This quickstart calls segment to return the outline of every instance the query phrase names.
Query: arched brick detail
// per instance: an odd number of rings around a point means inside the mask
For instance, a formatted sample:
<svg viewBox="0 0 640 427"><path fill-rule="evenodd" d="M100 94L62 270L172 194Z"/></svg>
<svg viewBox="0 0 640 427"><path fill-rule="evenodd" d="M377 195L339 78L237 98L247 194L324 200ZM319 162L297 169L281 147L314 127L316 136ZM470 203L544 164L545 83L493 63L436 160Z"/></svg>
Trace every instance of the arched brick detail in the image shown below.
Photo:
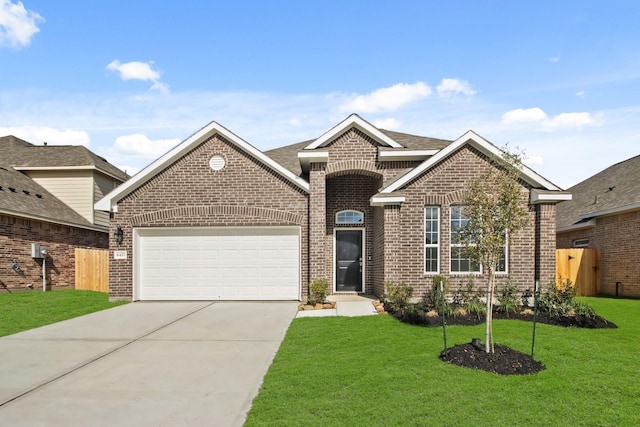
<svg viewBox="0 0 640 427"><path fill-rule="evenodd" d="M250 206L216 205L210 206L187 206L155 211L143 214L137 215L131 217L131 226L137 226L146 225L160 222L164 223L168 220L179 218L190 218L199 217L204 218L216 216L241 217L254 217L267 219L283 223L300 225L303 221L303 216L293 213L266 208Z"/></svg>
<svg viewBox="0 0 640 427"><path fill-rule="evenodd" d="M467 196L468 195L468 191L464 189L460 189L462 190L457 190L449 193L444 197L447 205L458 204L459 204L463 203Z"/></svg>
<svg viewBox="0 0 640 427"><path fill-rule="evenodd" d="M326 177L333 177L353 173L370 176L377 177L381 176L381 172L376 168L376 164L371 161L360 159L351 159L328 164L326 168Z"/></svg>

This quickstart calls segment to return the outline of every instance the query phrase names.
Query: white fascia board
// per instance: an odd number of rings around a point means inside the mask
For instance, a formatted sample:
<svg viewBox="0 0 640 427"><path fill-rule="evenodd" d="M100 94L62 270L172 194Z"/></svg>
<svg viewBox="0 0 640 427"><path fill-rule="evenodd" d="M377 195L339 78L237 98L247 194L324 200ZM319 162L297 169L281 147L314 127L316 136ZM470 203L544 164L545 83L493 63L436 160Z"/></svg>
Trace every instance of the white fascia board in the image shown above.
<svg viewBox="0 0 640 427"><path fill-rule="evenodd" d="M322 147L351 127L355 127L370 136L378 142L384 145L395 148L404 148L404 147L383 133L374 126L356 114L352 114L344 120L326 132L312 143L305 148L305 150L312 150Z"/></svg>
<svg viewBox="0 0 640 427"><path fill-rule="evenodd" d="M439 150L412 150L390 151L379 151L378 156L380 161L397 161L424 160L438 153Z"/></svg>
<svg viewBox="0 0 640 427"><path fill-rule="evenodd" d="M373 206L397 205L399 205L405 202L406 198L404 195L397 195L399 194L391 195L384 195L379 193L371 197L370 201L370 205Z"/></svg>
<svg viewBox="0 0 640 427"><path fill-rule="evenodd" d="M419 165L400 179L381 191L383 193L390 193L398 190L444 159L467 143L479 150L489 157L498 158L502 158L503 151L482 137L470 130L433 156ZM558 191L562 191L561 189L549 181L539 175L525 165L520 165L521 177L530 184L543 187L544 190Z"/></svg>
<svg viewBox="0 0 640 427"><path fill-rule="evenodd" d="M104 175L111 177L120 182L124 182L122 178L114 175L113 174L95 166L91 165L87 165L83 166L70 166L40 167L16 166L12 167L17 171L70 171L74 170L83 171L85 170L96 171Z"/></svg>
<svg viewBox="0 0 640 427"><path fill-rule="evenodd" d="M216 122L211 122L192 135L146 167L127 181L110 192L105 197L94 204L96 210L108 211L117 209L117 202L151 179L158 173L172 164L206 139L217 133L230 141L244 151L279 173L300 188L308 192L309 184L304 179L300 178L230 131Z"/></svg>
<svg viewBox="0 0 640 427"><path fill-rule="evenodd" d="M545 191L541 191L537 189L532 189L530 195L530 203L533 204L543 203L556 202L568 201L572 200L572 194L567 192L556 192L550 193Z"/></svg>
<svg viewBox="0 0 640 427"><path fill-rule="evenodd" d="M640 209L640 203L635 203L633 204L627 205L600 211L582 215L578 218L581 220L602 216L616 214L628 211Z"/></svg>
<svg viewBox="0 0 640 427"><path fill-rule="evenodd" d="M302 151L297 154L303 172L308 172L310 167L310 163L324 163L328 162L329 153L325 151L308 151L306 152Z"/></svg>
<svg viewBox="0 0 640 427"><path fill-rule="evenodd" d="M557 233L562 232L574 231L582 229L590 228L595 227L596 223L595 219L591 219L591 220L584 222L574 224L569 226L561 227L557 228L556 231Z"/></svg>

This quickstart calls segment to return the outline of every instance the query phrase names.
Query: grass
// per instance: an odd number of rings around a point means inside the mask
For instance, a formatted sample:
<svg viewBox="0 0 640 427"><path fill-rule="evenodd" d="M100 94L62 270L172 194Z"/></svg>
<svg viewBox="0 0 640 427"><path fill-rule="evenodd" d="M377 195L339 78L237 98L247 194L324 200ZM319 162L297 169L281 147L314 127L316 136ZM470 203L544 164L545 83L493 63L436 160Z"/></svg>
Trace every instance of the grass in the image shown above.
<svg viewBox="0 0 640 427"><path fill-rule="evenodd" d="M49 292L26 292L7 294L0 294L0 336L4 336L53 323L120 305L122 302L109 303L108 294L90 291L70 290L60 290Z"/></svg>
<svg viewBox="0 0 640 427"><path fill-rule="evenodd" d="M304 318L293 321L247 417L246 426L297 426L301 425L362 426L455 426L514 425L629 426L638 424L637 403L640 399L640 363L640 301L597 298L582 298L604 317L618 325L619 329L588 330L537 324L535 358L545 364L546 370L531 376L503 376L464 368L441 362L437 357L443 348L442 329L414 326L401 323L389 316ZM532 323L515 320L495 320L494 335L497 342L531 354ZM449 346L469 342L473 336L483 338L484 325L474 326L451 326L446 329Z"/></svg>

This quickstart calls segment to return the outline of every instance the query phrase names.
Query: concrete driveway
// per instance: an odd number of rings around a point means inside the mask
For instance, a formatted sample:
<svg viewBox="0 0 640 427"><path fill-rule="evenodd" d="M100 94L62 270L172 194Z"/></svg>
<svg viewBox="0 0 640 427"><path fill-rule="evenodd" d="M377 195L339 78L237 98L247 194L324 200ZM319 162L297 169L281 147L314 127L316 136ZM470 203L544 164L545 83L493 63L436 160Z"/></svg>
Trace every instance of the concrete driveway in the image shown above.
<svg viewBox="0 0 640 427"><path fill-rule="evenodd" d="M19 426L241 426L271 362L297 309L296 302L261 303L247 302L159 302L155 303L133 303L6 337L0 338L0 425Z"/></svg>

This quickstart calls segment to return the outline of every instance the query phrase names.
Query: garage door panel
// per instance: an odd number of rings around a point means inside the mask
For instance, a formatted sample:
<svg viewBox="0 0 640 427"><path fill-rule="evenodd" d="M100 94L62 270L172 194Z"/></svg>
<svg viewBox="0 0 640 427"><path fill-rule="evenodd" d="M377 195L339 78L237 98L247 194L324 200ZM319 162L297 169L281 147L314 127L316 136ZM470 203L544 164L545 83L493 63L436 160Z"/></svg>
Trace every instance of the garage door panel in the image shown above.
<svg viewBox="0 0 640 427"><path fill-rule="evenodd" d="M296 227L276 227L266 228L252 227L236 228L220 228L138 229L138 247L135 253L139 282L137 286L139 299L146 300L294 300L299 299L300 275L300 230Z"/></svg>

